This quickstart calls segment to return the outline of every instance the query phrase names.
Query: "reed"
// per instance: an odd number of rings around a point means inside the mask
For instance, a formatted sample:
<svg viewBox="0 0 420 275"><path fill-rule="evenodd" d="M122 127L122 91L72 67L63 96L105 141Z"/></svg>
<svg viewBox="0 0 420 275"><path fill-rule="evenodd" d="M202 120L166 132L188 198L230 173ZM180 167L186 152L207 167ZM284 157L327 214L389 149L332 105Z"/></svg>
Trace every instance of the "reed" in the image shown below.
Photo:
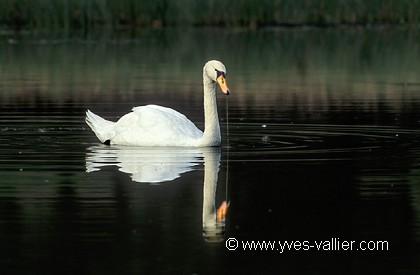
<svg viewBox="0 0 420 275"><path fill-rule="evenodd" d="M222 0L179 0L175 1L165 0L150 1L146 0L59 0L55 1L45 0L1 0L0 5L0 24L18 28L26 28L39 29L43 28L88 29L95 25L122 26L152 26L156 27L185 25L190 26L204 25L209 26L249 26L254 27L272 25L308 25L369 24L420 24L420 0L349 0L345 1L327 0L235 0L228 1Z"/></svg>

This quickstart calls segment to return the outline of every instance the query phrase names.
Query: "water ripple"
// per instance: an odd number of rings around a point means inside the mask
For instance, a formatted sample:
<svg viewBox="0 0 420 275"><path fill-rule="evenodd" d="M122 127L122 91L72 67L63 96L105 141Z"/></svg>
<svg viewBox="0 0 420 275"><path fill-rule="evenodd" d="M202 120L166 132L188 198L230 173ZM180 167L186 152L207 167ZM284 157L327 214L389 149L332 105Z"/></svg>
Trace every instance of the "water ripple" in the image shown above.
<svg viewBox="0 0 420 275"><path fill-rule="evenodd" d="M388 149L395 149L407 146L417 141L420 134L419 130L411 130L394 127L365 126L349 125L302 124L278 124L238 123L230 125L229 141L229 146L232 160L250 160L269 161L306 160L322 159L326 160L345 159L363 157L367 155L373 155Z"/></svg>

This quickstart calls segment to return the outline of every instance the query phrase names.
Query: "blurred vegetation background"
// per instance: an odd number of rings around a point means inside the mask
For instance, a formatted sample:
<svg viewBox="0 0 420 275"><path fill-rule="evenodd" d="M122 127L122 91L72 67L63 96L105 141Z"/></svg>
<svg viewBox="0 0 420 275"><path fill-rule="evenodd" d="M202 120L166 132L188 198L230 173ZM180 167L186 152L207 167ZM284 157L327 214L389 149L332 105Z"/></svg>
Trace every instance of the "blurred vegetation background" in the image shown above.
<svg viewBox="0 0 420 275"><path fill-rule="evenodd" d="M345 24L365 25L376 24L397 24L416 25L420 23L420 0L273 0L179 0L175 1L165 0L61 0L0 0L0 25L19 29L87 29L97 26L127 27L202 26L244 26L254 28L265 26L271 26L282 25L286 26L305 25L327 26Z"/></svg>

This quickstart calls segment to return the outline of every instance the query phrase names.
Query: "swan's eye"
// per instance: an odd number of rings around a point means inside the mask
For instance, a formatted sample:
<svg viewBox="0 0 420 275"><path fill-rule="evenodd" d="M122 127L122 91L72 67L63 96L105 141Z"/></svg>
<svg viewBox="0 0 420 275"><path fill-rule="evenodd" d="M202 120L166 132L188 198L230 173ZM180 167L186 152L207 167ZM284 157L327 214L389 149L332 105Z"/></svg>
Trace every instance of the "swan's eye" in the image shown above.
<svg viewBox="0 0 420 275"><path fill-rule="evenodd" d="M220 76L221 76L225 77L225 73L216 69L215 70L217 74L216 79Z"/></svg>

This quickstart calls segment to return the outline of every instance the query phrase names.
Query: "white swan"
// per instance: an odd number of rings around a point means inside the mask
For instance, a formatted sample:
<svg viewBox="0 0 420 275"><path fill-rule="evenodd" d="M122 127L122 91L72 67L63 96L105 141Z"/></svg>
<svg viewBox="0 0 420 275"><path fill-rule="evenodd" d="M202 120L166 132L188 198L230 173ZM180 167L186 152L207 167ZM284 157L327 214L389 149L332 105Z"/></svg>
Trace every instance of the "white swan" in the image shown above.
<svg viewBox="0 0 420 275"><path fill-rule="evenodd" d="M114 144L134 146L189 146L194 147L219 146L221 142L221 138L216 99L216 83L218 83L223 93L229 96L229 90L227 86L225 77L226 73L226 68L220 61L212 60L206 63L203 69L204 103L204 116L205 124L204 133L200 130L188 119L182 114L172 109L154 105L141 106L133 108L131 113L126 114L116 122L112 122L104 119L88 110L86 113L86 122L96 135L101 142L110 145Z"/></svg>

